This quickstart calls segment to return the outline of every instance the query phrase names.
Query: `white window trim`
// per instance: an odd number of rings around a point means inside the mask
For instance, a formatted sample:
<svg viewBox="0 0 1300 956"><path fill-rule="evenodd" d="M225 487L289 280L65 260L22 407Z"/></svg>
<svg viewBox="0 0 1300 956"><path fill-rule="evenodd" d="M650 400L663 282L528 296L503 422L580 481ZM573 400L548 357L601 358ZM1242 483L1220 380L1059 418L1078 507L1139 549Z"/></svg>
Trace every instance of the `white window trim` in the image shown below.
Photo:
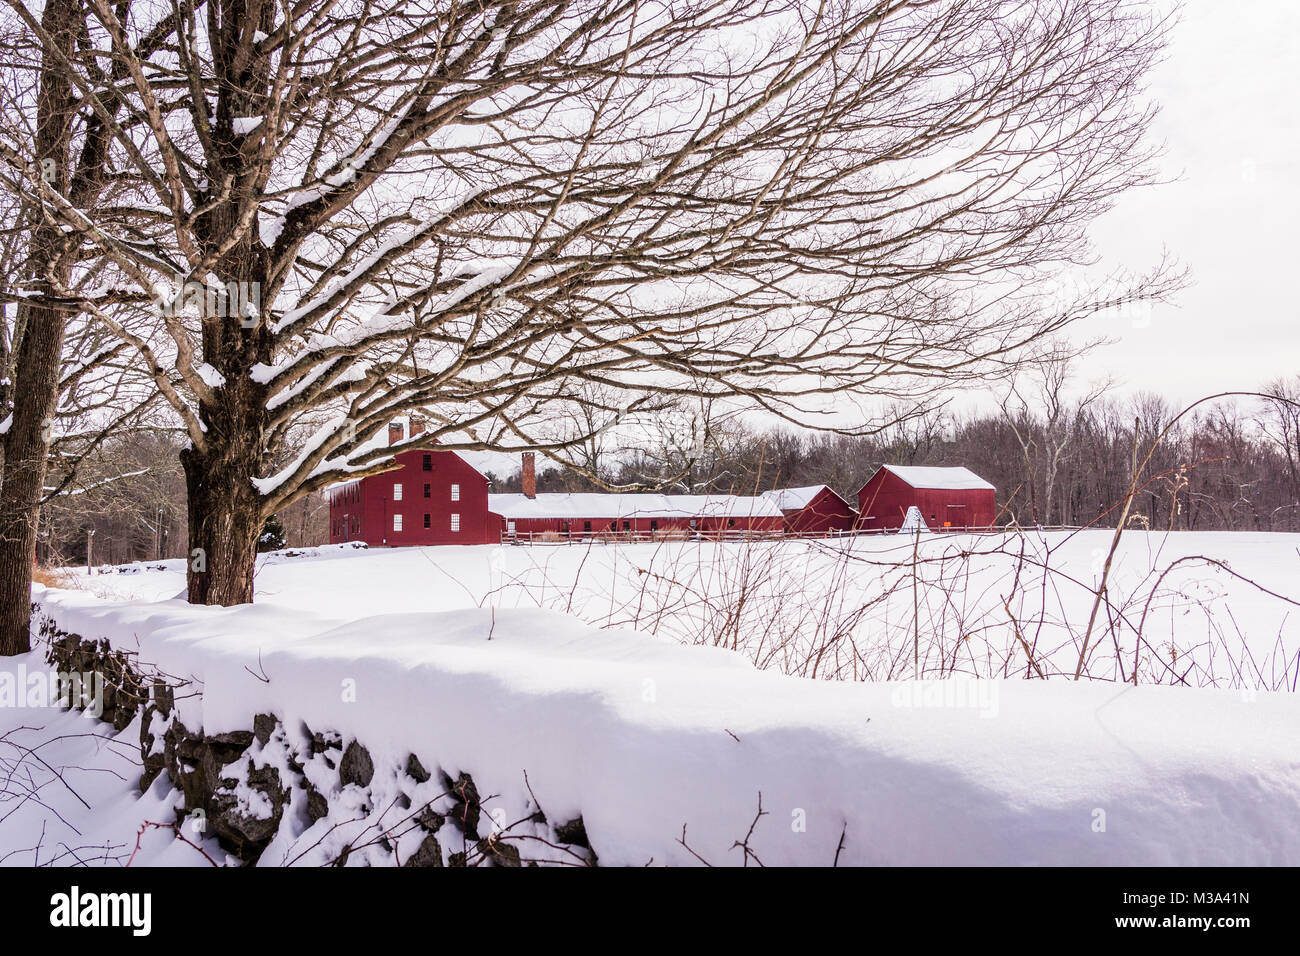
<svg viewBox="0 0 1300 956"><path fill-rule="evenodd" d="M399 501L403 500L403 487L401 483L394 483L393 488L393 501Z"/></svg>
<svg viewBox="0 0 1300 956"><path fill-rule="evenodd" d="M451 513L450 518L450 530L453 532L460 532L460 513Z"/></svg>
<svg viewBox="0 0 1300 956"><path fill-rule="evenodd" d="M460 501L460 485L454 482L451 486L451 501Z"/></svg>
<svg viewBox="0 0 1300 956"><path fill-rule="evenodd" d="M393 532L401 532L403 529L403 515L399 513L394 513L393 518Z"/></svg>

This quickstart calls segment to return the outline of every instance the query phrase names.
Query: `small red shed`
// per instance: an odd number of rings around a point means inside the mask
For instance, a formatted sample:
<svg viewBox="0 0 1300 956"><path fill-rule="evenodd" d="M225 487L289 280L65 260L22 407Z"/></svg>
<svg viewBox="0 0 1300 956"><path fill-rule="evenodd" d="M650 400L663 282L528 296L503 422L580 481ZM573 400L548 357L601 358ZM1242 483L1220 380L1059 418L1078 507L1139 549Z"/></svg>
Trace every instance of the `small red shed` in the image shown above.
<svg viewBox="0 0 1300 956"><path fill-rule="evenodd" d="M766 492L762 496L774 504L782 512L784 532L791 534L825 534L852 530L857 523L858 513L852 505L828 486L824 484L797 488L779 489Z"/></svg>
<svg viewBox="0 0 1300 956"><path fill-rule="evenodd" d="M965 467L907 466L882 465L858 493L859 527L863 530L895 530L901 527L909 506L916 506L931 530L984 529L992 526L996 516L995 487Z"/></svg>

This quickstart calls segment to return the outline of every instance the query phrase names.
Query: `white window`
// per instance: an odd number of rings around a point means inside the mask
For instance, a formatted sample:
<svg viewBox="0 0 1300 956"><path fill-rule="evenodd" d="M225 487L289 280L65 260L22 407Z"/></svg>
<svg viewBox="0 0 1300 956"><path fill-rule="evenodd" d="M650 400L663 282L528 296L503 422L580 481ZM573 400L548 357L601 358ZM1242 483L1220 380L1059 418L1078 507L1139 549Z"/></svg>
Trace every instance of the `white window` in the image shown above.
<svg viewBox="0 0 1300 956"><path fill-rule="evenodd" d="M453 483L451 486L451 501L460 501L460 485Z"/></svg>
<svg viewBox="0 0 1300 956"><path fill-rule="evenodd" d="M460 513L452 513L450 516L450 530L453 532L459 532L460 528Z"/></svg>
<svg viewBox="0 0 1300 956"><path fill-rule="evenodd" d="M395 532L399 532L403 530L403 516L400 514L393 514L393 529Z"/></svg>
<svg viewBox="0 0 1300 956"><path fill-rule="evenodd" d="M401 483L395 483L393 486L393 501L401 501L403 498L403 487Z"/></svg>

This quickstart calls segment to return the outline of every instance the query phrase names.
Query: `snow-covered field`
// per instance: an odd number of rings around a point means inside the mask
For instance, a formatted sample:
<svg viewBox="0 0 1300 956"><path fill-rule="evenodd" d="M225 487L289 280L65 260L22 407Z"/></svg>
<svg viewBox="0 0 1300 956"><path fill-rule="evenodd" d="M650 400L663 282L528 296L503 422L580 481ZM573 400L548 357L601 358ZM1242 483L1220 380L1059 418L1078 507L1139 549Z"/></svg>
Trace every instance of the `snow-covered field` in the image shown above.
<svg viewBox="0 0 1300 956"><path fill-rule="evenodd" d="M687 643L729 647L763 668L801 676L880 680L952 676L1008 677L1074 675L1113 532L1087 531L989 535L866 536L830 541L604 544L411 548L369 551L335 547L263 556L256 577L258 603L350 622L379 613L441 611L481 607L538 607L561 611L600 627L632 628ZM1159 534L1130 531L1122 538L1089 641L1084 675L1107 681L1131 681L1136 659L1140 682L1293 691L1300 677L1300 535L1220 532ZM79 586L110 600L159 601L184 593L184 563L170 561L86 577L84 568L73 573Z"/></svg>
<svg viewBox="0 0 1300 956"><path fill-rule="evenodd" d="M743 840L762 863L839 864L1300 864L1300 703L1295 688L1300 537L1280 535L1126 534L1089 645L1082 682L1072 680L1110 535L1097 531L1070 536L871 538L834 542L439 548L370 552L334 548L262 559L256 606L197 609L171 599L184 587L181 562L101 574L34 596L64 628L136 652L139 659L202 690L177 702L186 725L213 733L246 728L256 712L365 741L375 759L377 792L314 824L291 813L261 862L323 862L355 830L373 825L409 752L450 774L472 773L492 818L519 820L537 803L555 821L581 814L602 864L744 863ZM50 708L0 706L0 857L9 863L93 861L207 865L202 855L165 830L141 826L171 819L176 797L164 776L139 797L138 723L123 731ZM42 667L36 654L3 664L8 672ZM390 862L389 851L372 848L354 861ZM1139 686L1128 680L1137 650ZM414 850L397 840L397 859Z"/></svg>

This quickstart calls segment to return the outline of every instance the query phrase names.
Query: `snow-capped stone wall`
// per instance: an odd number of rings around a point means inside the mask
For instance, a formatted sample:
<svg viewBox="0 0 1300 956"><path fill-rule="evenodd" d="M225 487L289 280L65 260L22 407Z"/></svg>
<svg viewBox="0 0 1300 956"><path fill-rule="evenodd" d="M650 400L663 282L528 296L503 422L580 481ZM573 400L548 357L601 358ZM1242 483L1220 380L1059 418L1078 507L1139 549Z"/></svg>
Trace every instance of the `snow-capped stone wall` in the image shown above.
<svg viewBox="0 0 1300 956"><path fill-rule="evenodd" d="M1300 863L1300 699L1291 694L1025 679L862 683L800 679L756 669L737 653L616 628L596 628L558 612L496 608L344 617L268 603L227 608L190 606L181 601L113 601L82 591L43 590L36 595L59 666L92 666L106 675L104 717L140 740L148 807L176 807L176 838L198 842L210 856L269 865L591 864L611 865L870 864L1282 865Z"/></svg>
<svg viewBox="0 0 1300 956"><path fill-rule="evenodd" d="M320 820L336 824L285 862L343 866L355 857L365 863L423 867L494 865L512 867L543 862L596 865L581 817L552 823L538 807L525 821L504 821L484 813L476 783L468 773L433 775L413 752L399 770L388 766L379 777L367 746L328 730L316 732L301 724L291 732L274 714L253 714L249 729L208 734L182 724L176 708L176 694L197 693L191 685L175 685L158 676L148 676L129 653L113 648L107 640L89 640L61 630L48 616L40 621L39 633L47 643L47 661L61 672L103 676L99 717L121 731L139 718L142 793L154 785L175 785L181 793L174 824L178 835L199 843L210 834L235 862L255 865L283 830L286 842ZM89 706L89 699L67 698L67 706ZM348 840L330 839L340 823ZM545 859L537 859L532 844L546 848Z"/></svg>

